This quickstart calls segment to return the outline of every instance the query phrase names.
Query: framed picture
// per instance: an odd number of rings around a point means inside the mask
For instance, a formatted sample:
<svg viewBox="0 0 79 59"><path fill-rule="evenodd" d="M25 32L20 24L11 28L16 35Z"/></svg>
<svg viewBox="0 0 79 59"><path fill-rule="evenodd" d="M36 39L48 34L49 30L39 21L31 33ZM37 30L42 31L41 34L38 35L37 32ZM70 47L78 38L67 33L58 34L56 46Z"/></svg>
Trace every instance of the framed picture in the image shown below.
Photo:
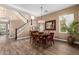
<svg viewBox="0 0 79 59"><path fill-rule="evenodd" d="M45 24L45 30L56 30L56 20L51 20L53 21L46 21Z"/></svg>

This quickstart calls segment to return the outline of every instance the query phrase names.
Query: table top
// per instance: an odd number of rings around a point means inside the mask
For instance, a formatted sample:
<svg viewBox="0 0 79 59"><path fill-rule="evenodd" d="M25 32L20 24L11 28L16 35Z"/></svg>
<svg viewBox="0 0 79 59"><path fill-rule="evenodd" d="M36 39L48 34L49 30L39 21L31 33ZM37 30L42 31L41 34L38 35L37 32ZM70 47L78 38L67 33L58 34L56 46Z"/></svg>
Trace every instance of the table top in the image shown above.
<svg viewBox="0 0 79 59"><path fill-rule="evenodd" d="M44 34L46 33L41 34L37 33L35 33L32 35L41 36L46 37L50 35L48 34Z"/></svg>

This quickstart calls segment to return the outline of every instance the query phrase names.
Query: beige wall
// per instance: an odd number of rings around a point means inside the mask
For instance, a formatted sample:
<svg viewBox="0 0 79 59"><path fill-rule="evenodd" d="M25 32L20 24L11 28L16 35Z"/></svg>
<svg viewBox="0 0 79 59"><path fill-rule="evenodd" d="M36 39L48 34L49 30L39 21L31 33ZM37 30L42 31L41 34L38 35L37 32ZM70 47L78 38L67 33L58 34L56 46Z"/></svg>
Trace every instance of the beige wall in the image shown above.
<svg viewBox="0 0 79 59"><path fill-rule="evenodd" d="M9 31L10 37L15 37L15 29L19 27L24 24L23 18L25 20L22 16L17 13L17 11L11 9L1 6L0 7L0 17L1 19L4 18L8 20L9 20ZM30 15L23 13L25 14L21 13L27 18L30 19ZM25 35L25 33L20 34L23 35ZM27 24L27 26L28 26L28 25ZM25 29L25 31L26 31L26 30ZM27 34L27 33L26 32L26 34Z"/></svg>
<svg viewBox="0 0 79 59"><path fill-rule="evenodd" d="M47 21L52 20L56 20L56 30L51 30L55 33L55 37L56 35L57 37L66 39L67 35L68 34L63 33L59 33L59 16L62 15L74 13L75 17L75 20L79 20L78 17L79 5L75 6L61 10L47 15L43 16L43 20ZM40 18L40 16L38 19L39 22ZM51 6L51 8L52 8L52 7Z"/></svg>

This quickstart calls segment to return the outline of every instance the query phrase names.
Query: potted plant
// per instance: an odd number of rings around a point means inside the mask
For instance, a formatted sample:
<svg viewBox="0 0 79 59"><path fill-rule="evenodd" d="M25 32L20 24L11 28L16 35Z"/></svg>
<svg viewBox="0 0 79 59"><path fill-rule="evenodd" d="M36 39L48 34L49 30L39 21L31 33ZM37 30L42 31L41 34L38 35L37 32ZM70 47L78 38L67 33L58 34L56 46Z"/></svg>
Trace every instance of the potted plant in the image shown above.
<svg viewBox="0 0 79 59"><path fill-rule="evenodd" d="M79 22L75 21L73 21L68 27L65 23L65 25L64 29L66 29L69 35L67 39L67 40L69 44L73 44L75 42L77 34L78 35L79 35L78 30Z"/></svg>

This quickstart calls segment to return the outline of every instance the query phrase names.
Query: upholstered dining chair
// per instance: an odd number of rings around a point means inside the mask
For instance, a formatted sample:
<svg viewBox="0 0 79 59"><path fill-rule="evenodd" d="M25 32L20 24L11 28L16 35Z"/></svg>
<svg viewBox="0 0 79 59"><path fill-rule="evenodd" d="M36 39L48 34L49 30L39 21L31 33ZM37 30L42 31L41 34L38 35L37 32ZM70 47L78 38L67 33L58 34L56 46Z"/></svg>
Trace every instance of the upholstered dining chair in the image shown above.
<svg viewBox="0 0 79 59"><path fill-rule="evenodd" d="M30 43L32 43L33 38L35 38L33 34L39 32L37 31L30 31Z"/></svg>
<svg viewBox="0 0 79 59"><path fill-rule="evenodd" d="M40 46L40 42L39 33L33 33L32 36L32 44L39 47Z"/></svg>
<svg viewBox="0 0 79 59"><path fill-rule="evenodd" d="M48 43L48 44L52 45L52 42L54 45L54 38L53 40L54 34L55 33L50 33L47 39Z"/></svg>

